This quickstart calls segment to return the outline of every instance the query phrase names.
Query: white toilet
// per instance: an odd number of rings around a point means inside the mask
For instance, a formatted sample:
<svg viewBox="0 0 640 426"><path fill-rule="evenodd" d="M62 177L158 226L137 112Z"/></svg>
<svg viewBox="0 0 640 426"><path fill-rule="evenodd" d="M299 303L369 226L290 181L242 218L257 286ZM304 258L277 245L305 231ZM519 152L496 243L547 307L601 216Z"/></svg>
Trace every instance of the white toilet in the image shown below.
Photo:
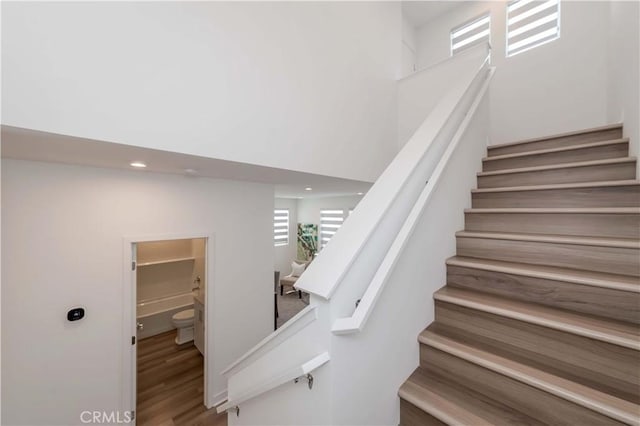
<svg viewBox="0 0 640 426"><path fill-rule="evenodd" d="M190 342L194 339L194 309L187 309L177 313L172 316L172 321L174 325L177 329L177 335L175 341L175 343L179 345Z"/></svg>

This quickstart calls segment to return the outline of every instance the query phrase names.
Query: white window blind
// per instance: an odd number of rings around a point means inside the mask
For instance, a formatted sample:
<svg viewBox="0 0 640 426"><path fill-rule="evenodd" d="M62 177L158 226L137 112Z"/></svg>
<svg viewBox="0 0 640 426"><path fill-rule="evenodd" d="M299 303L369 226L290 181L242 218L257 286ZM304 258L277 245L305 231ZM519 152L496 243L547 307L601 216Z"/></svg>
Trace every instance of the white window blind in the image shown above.
<svg viewBox="0 0 640 426"><path fill-rule="evenodd" d="M274 209L274 246L281 246L289 244L289 209Z"/></svg>
<svg viewBox="0 0 640 426"><path fill-rule="evenodd" d="M450 34L451 49L451 56L452 56L465 49L483 43L490 43L490 14L488 13L476 18L453 29Z"/></svg>
<svg viewBox="0 0 640 426"><path fill-rule="evenodd" d="M321 248L324 248L329 241L342 225L344 221L344 211L340 209L341 210L320 210L320 232Z"/></svg>
<svg viewBox="0 0 640 426"><path fill-rule="evenodd" d="M560 0L536 1L538 0L515 0L507 4L507 39L506 56L510 57L554 40L560 37Z"/></svg>

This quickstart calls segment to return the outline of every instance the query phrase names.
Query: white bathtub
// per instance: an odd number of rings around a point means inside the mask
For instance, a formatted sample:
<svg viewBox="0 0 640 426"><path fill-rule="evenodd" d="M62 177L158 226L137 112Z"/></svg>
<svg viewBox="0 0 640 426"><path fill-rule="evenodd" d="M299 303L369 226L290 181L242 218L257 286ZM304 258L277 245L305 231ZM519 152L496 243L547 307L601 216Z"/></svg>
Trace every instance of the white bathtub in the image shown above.
<svg viewBox="0 0 640 426"><path fill-rule="evenodd" d="M183 310L193 308L193 294L190 292L154 300L146 301L137 304L137 322L143 325L142 330L138 330L137 337L141 339L162 333L176 328L172 324L172 316L176 313Z"/></svg>

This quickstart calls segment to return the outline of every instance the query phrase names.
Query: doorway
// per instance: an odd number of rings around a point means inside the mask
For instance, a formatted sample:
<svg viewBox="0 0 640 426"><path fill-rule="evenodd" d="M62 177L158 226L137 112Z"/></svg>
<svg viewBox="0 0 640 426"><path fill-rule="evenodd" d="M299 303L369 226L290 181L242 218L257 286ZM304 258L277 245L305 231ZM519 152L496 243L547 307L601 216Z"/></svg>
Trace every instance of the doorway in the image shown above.
<svg viewBox="0 0 640 426"><path fill-rule="evenodd" d="M211 349L211 342L207 335L211 296L209 275L210 253L209 248L211 236L187 236L175 238L150 238L130 239L127 244L130 256L126 263L130 266L128 300L124 307L130 314L125 316L125 327L131 335L131 344L128 355L129 370L128 379L128 390L125 394L125 407L129 407L137 425L173 423L178 424L197 420L206 414L209 383L207 372L211 371L207 355Z"/></svg>

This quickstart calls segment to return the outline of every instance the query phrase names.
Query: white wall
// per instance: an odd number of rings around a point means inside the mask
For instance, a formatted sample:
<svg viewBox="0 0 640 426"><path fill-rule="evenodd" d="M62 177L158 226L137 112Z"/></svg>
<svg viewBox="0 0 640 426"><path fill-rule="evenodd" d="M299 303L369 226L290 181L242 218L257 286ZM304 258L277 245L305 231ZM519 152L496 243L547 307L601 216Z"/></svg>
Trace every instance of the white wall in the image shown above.
<svg viewBox="0 0 640 426"><path fill-rule="evenodd" d="M214 250L214 264L210 266L209 291L214 291L213 322L208 336L213 339L213 358L209 358L215 379L212 395L222 391L226 385L219 372L271 331L273 310L272 293L272 228L273 186L217 180L11 160L2 160L2 348L2 388L3 424L55 425L80 424L79 413L84 410L116 410L121 407L122 351L130 336L123 336L123 241L124 236L159 235L198 232L215 234L215 243L208 248ZM77 304L86 308L86 318L76 323L66 322L66 311Z"/></svg>
<svg viewBox="0 0 640 426"><path fill-rule="evenodd" d="M451 82L461 81L467 76L473 76L487 57L487 46L475 46L475 47L462 52L452 60L446 60L435 66L420 70L398 81L398 148L402 148L422 124L433 109L451 89Z"/></svg>
<svg viewBox="0 0 640 426"><path fill-rule="evenodd" d="M401 18L400 2L42 2L19 2L2 4L2 48L3 124L81 137L366 181L376 179L396 152L395 93L400 61Z"/></svg>
<svg viewBox="0 0 640 426"><path fill-rule="evenodd" d="M607 119L611 122L624 122L624 136L630 138L630 147L631 155L636 156L640 155L640 68L639 64L640 50L640 2L631 2L615 1L610 3L609 42L607 47L608 59L608 92ZM640 178L640 163L638 163L638 175Z"/></svg>
<svg viewBox="0 0 640 426"><path fill-rule="evenodd" d="M190 293L194 286L195 270L195 254L193 250L193 239L180 239L178 240L170 240L138 243L136 254L138 265L147 262L154 262L171 259L194 257L193 261L173 262L138 267L136 271L136 281L137 289L136 293L137 303L173 296L180 294Z"/></svg>
<svg viewBox="0 0 640 426"><path fill-rule="evenodd" d="M275 254L274 269L280 271L281 276L288 275L291 270L291 264L293 260L297 259L297 215L297 209L298 199L275 198L275 209L289 209L289 245L274 247Z"/></svg>
<svg viewBox="0 0 640 426"><path fill-rule="evenodd" d="M416 44L416 31L412 24L403 15L402 19L401 62L401 78L411 74L417 70L417 62L416 52L417 48Z"/></svg>
<svg viewBox="0 0 640 426"><path fill-rule="evenodd" d="M419 345L416 337L434 320L433 293L446 284L446 259L456 253L455 232L464 228L464 209L470 207L470 190L476 186L476 173L481 170L481 159L485 152L488 129L488 101L483 101L433 190L433 194L389 277L388 282L362 331L354 334L332 336L331 353L333 424L348 425L398 425L400 409L397 393L402 384L419 364ZM331 299L332 306L349 293L350 289L340 286ZM347 296L352 302L357 298Z"/></svg>
<svg viewBox="0 0 640 426"><path fill-rule="evenodd" d="M561 37L555 41L509 58L505 58L505 42L506 12L505 1L493 2L466 2L417 29L418 49L418 63L420 68L439 62L449 56L449 35L452 28L489 10L491 14L492 24L491 44L493 48L492 63L498 68L492 83L491 96L492 143L500 143L561 132L602 125L608 122L606 88L607 84L606 53L608 33L607 17L609 13L607 2L561 1Z"/></svg>

